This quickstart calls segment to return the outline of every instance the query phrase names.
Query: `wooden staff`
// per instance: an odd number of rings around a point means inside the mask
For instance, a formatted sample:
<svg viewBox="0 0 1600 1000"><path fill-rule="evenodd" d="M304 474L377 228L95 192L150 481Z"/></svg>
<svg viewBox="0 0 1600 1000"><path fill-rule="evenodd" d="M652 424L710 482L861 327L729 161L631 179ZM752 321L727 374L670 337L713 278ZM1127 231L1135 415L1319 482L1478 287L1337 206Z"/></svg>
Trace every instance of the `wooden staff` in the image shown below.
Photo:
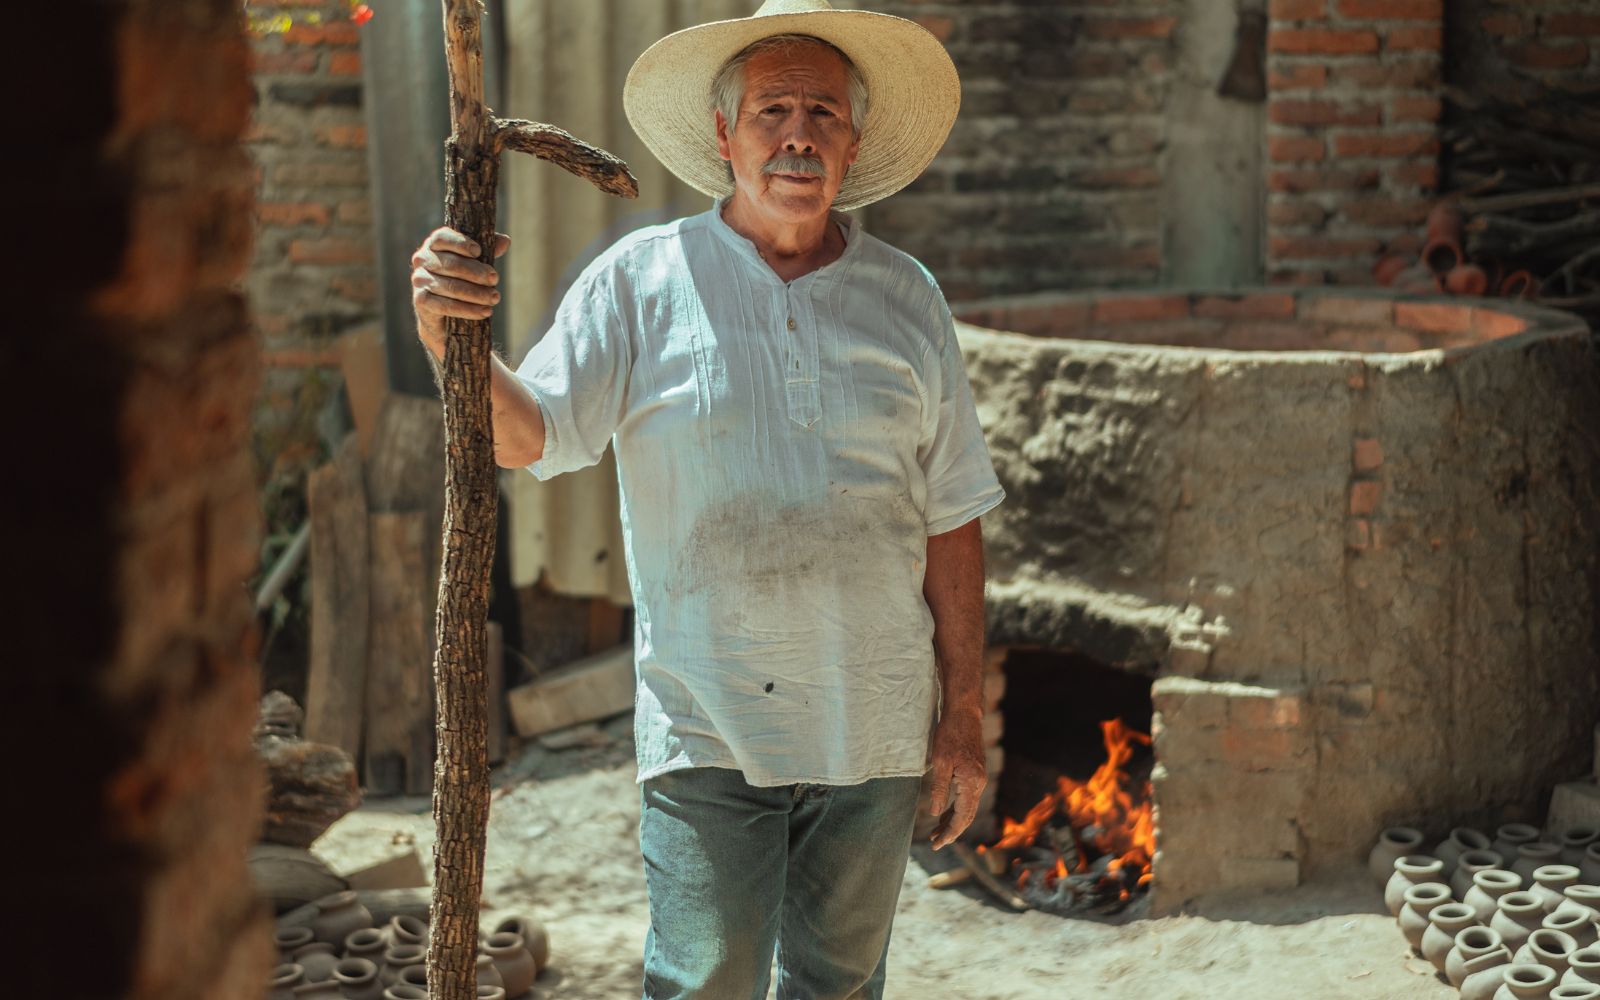
<svg viewBox="0 0 1600 1000"><path fill-rule="evenodd" d="M475 1000L475 963L489 801L486 676L487 610L497 517L496 467L493 456L490 385L492 346L489 320L445 319L446 345L441 377L446 443L446 477L443 558L438 602L436 655L433 666L437 711L433 814L437 832L428 965L429 994L436 1000ZM526 121L493 119L485 105L479 0L442 0L450 96L451 134L446 144L446 224L477 242L483 263L493 263L499 156L504 147L523 151L555 163L614 195L637 197L637 184L623 161L554 127Z"/></svg>

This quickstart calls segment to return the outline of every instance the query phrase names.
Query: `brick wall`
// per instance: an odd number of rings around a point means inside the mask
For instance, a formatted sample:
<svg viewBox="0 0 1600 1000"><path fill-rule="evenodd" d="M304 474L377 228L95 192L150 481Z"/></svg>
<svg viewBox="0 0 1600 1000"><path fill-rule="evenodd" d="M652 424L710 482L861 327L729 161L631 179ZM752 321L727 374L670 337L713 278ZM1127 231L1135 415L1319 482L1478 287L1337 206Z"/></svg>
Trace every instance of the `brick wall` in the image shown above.
<svg viewBox="0 0 1600 1000"><path fill-rule="evenodd" d="M259 827L262 785L249 739L258 693L254 626L245 582L256 568L259 520L255 478L247 447L250 404L259 379L259 352L237 284L250 257L252 169L238 142L249 116L248 49L234 0L122 0L17 49L25 79L50 80L71 64L70 81L17 104L19 133L40 137L51 155L29 185L27 203L68 239L69 252L22 254L13 277L27 290L16 327L41 334L5 338L0 365L17 374L4 403L21 474L7 497L12 547L27 575L4 602L19 623L8 648L13 802L26 811L11 877L30 914L15 925L9 994L178 999L259 996L271 955L268 924L249 882L243 858Z"/></svg>
<svg viewBox="0 0 1600 1000"><path fill-rule="evenodd" d="M1448 47L1446 76L1450 83L1476 91L1502 83L1514 72L1560 87L1594 87L1600 84L1600 0L1547 0L1537 4L1516 0L1454 0L1445 16Z"/></svg>
<svg viewBox="0 0 1600 1000"><path fill-rule="evenodd" d="M917 256L932 270L951 301L1050 289L1157 284L1161 269L1161 159L1165 131L1163 112L1178 6L1177 0L1071 0L1055 4L921 0L881 0L864 6L917 20L945 43L962 77L963 107L946 147L924 175L904 191L869 209L870 231Z"/></svg>
<svg viewBox="0 0 1600 1000"><path fill-rule="evenodd" d="M1267 274L1269 282L1292 284L1371 284L1371 266L1382 251L1420 250L1419 233L1437 187L1443 0L1271 0L1269 5L1268 72Z"/></svg>

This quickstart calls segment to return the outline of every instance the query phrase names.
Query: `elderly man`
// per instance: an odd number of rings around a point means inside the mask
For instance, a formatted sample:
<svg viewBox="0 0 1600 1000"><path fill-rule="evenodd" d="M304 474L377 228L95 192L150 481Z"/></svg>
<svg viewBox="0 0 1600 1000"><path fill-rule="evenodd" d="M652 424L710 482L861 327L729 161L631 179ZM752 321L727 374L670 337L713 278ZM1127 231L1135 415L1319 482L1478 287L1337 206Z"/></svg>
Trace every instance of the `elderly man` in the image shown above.
<svg viewBox="0 0 1600 1000"><path fill-rule="evenodd" d="M977 517L1002 499L976 419L948 308L928 271L842 214L909 184L943 144L959 100L954 69L938 41L909 20L833 9L819 0L771 0L754 16L680 31L647 50L631 71L624 99L634 128L670 170L717 199L709 212L630 234L590 264L563 300L553 325L515 373L497 361L492 382L496 460L544 478L595 463L609 442L616 450L635 617L640 834L652 912L643 975L646 998L765 998L775 947L780 998L881 997L889 934L924 774L930 776L935 848L946 846L969 825L986 778L981 736L982 552ZM486 317L498 299L496 274L463 235L439 229L414 256L418 334L436 358L443 356L443 316Z"/></svg>

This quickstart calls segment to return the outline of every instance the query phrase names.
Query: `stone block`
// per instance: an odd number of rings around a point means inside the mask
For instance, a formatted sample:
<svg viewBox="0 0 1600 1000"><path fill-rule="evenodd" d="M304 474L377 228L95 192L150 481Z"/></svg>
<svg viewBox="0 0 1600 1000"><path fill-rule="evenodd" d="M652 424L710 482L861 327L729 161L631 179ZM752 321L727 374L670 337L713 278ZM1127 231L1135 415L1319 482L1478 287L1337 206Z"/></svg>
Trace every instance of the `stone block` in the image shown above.
<svg viewBox="0 0 1600 1000"><path fill-rule="evenodd" d="M1554 789L1545 828L1556 834L1573 827L1600 827L1600 784L1589 781L1558 784Z"/></svg>

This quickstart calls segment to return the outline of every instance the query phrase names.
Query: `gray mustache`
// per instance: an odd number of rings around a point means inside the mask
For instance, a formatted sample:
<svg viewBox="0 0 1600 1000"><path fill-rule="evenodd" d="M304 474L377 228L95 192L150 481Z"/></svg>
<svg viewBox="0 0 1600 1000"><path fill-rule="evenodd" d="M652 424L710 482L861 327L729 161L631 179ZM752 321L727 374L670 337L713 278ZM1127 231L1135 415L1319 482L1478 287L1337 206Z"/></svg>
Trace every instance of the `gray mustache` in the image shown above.
<svg viewBox="0 0 1600 1000"><path fill-rule="evenodd" d="M778 173L808 175L820 177L826 177L826 169L820 159L793 154L784 154L773 158L764 165L761 171L765 174L774 174Z"/></svg>

